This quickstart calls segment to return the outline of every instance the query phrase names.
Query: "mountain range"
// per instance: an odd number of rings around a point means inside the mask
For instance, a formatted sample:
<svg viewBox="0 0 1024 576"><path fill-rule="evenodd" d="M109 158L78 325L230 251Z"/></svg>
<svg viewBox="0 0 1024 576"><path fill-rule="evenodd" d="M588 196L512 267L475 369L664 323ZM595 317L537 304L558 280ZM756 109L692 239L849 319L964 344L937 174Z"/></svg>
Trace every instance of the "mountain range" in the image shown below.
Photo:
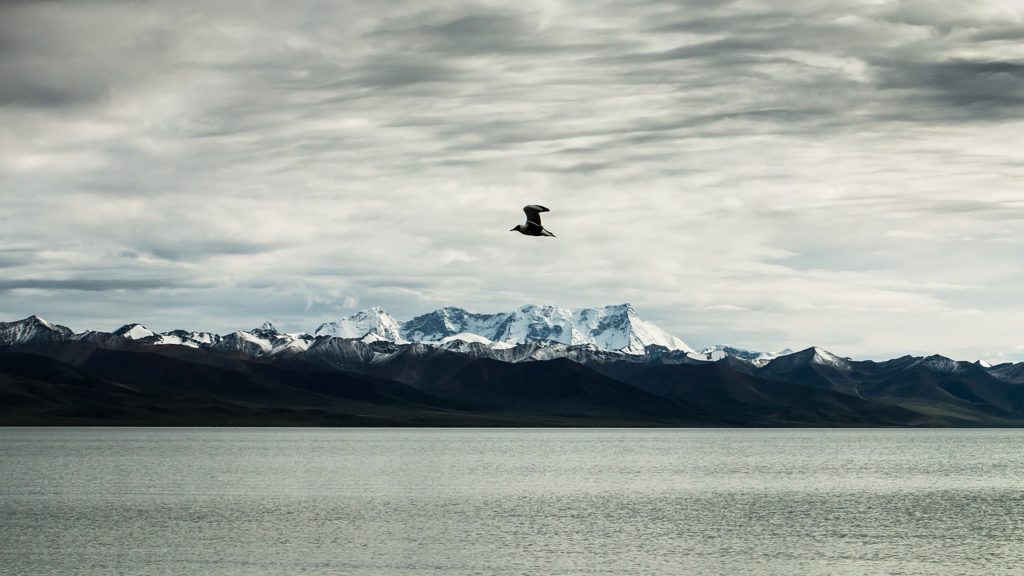
<svg viewBox="0 0 1024 576"><path fill-rule="evenodd" d="M764 353L723 345L697 351L677 337L640 318L629 303L586 310L527 305L507 313L478 314L450 306L401 322L377 307L318 326L312 333L282 333L271 323L223 335L185 330L157 333L140 324L128 324L113 332L72 330L35 316L12 322L0 322L0 424L269 425L622 426L1018 426L1024 424L1024 363L993 366L957 361L940 356L898 358L882 362L841 357L820 348Z"/></svg>

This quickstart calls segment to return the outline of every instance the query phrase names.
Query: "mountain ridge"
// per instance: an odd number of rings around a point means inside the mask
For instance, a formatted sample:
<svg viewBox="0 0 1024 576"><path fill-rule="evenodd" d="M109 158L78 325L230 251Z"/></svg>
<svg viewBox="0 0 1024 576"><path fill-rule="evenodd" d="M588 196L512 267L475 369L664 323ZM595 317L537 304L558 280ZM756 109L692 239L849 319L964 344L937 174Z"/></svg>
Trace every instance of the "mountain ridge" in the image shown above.
<svg viewBox="0 0 1024 576"><path fill-rule="evenodd" d="M240 351L251 356L290 355L305 352L319 340L325 338L391 343L397 345L423 344L451 351L512 362L586 356L634 356L634 360L657 359L662 362L715 362L727 358L761 369L775 370L778 365L809 355L817 365L830 365L841 372L843 363L853 361L816 346L797 351L761 352L728 345L714 345L697 351L675 336L640 318L629 303L594 308L572 309L543 305L524 305L508 313L477 314L452 305L400 322L380 307L373 307L335 321L322 323L312 332L283 333L267 320L257 328L224 334L179 329L157 333L138 323L129 323L112 332L88 330L76 333L69 328L33 315L21 320L0 323L0 347L39 341L83 340L116 347L129 340L156 345L172 345ZM1024 363L1007 363L991 366L981 362L969 363L937 355L917 359L938 371L958 371L969 365L976 365L1001 379L1024 382Z"/></svg>
<svg viewBox="0 0 1024 576"><path fill-rule="evenodd" d="M397 343L418 342L458 348L461 343L477 343L497 349L535 343L574 346L592 345L603 350L643 355L651 345L697 355L683 340L640 318L632 306L627 303L596 308L572 309L546 305L524 305L510 312L479 314L455 307L446 307L400 322L382 308L374 307L334 321L322 323L313 332L281 333L269 320L258 328L222 335L184 330L155 333L139 323L129 323L110 333L89 330L74 334L69 328L52 324L36 316L0 325L16 327L18 337L6 337L0 331L0 345L36 338L33 334L44 332L55 338L105 339L109 335L156 344L173 344L197 347L214 346L244 349L256 354L271 353L280 346L297 341L310 342L321 336Z"/></svg>
<svg viewBox="0 0 1024 576"><path fill-rule="evenodd" d="M623 307L604 311L605 323L594 314L539 307L501 317L461 318L461 309L445 308L444 332L410 334L422 341L383 338L398 322L376 321L384 311L378 309L337 327L348 338L329 334L283 333L270 323L224 335L178 330L157 334L139 324L129 324L114 332L77 332L34 316L0 327L0 423L21 424L329 425L726 426L1024 426L1024 364L988 366L937 356L905 356L881 362L843 357L817 347L776 355L722 346L712 355L650 343L639 354L633 338L634 312ZM465 330L475 322L489 323L495 336L515 340L496 342ZM558 334L568 342L549 339L555 325L564 326ZM581 326L557 323L589 320Z"/></svg>

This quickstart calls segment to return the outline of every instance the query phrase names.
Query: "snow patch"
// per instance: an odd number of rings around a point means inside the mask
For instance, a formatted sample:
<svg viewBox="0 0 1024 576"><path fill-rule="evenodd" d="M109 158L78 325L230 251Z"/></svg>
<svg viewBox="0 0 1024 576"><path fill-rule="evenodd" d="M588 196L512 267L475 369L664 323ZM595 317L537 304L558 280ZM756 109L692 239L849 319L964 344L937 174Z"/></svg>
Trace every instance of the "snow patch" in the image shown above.
<svg viewBox="0 0 1024 576"><path fill-rule="evenodd" d="M156 336L156 333L142 325L137 323L133 323L122 327L113 334L131 340L139 340Z"/></svg>
<svg viewBox="0 0 1024 576"><path fill-rule="evenodd" d="M952 359L939 355L934 355L923 359L921 364L938 373L954 373L960 371L961 368L958 362Z"/></svg>
<svg viewBox="0 0 1024 576"><path fill-rule="evenodd" d="M811 362L816 364L823 365L845 370L849 368L848 359L840 357L819 347L813 347L814 355Z"/></svg>
<svg viewBox="0 0 1024 576"><path fill-rule="evenodd" d="M489 339L483 336L467 332L464 332L443 338L436 343L441 344L446 344L455 341L459 341L473 343L478 343L490 346L494 343Z"/></svg>

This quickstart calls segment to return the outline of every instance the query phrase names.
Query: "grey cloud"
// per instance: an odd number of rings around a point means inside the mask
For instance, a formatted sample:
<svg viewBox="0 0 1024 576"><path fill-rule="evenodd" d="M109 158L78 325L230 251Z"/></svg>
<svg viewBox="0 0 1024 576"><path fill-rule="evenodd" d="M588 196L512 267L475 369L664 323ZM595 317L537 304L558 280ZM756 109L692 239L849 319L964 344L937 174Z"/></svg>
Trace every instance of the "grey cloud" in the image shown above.
<svg viewBox="0 0 1024 576"><path fill-rule="evenodd" d="M7 277L0 312L13 318L39 312L69 322L122 324L133 319L168 328L234 329L272 318L293 329L307 329L358 304L383 306L404 317L447 303L491 312L530 302L576 306L632 301L643 315L699 345L722 341L764 349L819 344L849 354L903 353L907 342L950 354L1014 339L1009 328L978 329L961 310L983 308L1011 321L1024 313L1001 286L1020 283L1012 240L1020 236L1020 68L1011 44L1020 26L996 2L950 8L931 3L566 2L493 5L478 2L298 3L286 7L268 1L243 12L230 2L127 3L95 2L18 3L0 9L0 236L0 260ZM548 204L558 242L531 243L507 233L527 203ZM967 285L961 292L927 288Z"/></svg>
<svg viewBox="0 0 1024 576"><path fill-rule="evenodd" d="M408 87L420 84L445 82L450 83L465 79L469 75L456 66L427 61L412 58L378 57L364 63L358 71L359 84L366 87L388 89Z"/></svg>
<svg viewBox="0 0 1024 576"><path fill-rule="evenodd" d="M22 290L29 289L41 290L84 291L90 292L97 291L143 290L170 288L199 288L199 285L182 281L178 279L165 278L161 279L79 279L59 280L37 279L0 279L0 291Z"/></svg>
<svg viewBox="0 0 1024 576"><path fill-rule="evenodd" d="M98 95L94 90L83 92L73 93L56 85L44 85L30 78L18 79L13 75L0 70L1 74L12 81L0 90L0 105L36 106L43 107L63 107L77 102L92 100Z"/></svg>
<svg viewBox="0 0 1024 576"><path fill-rule="evenodd" d="M27 264L33 260L35 254L33 250L21 249L0 249L0 268L10 268Z"/></svg>
<svg viewBox="0 0 1024 576"><path fill-rule="evenodd" d="M1018 26L1008 25L1010 26L983 28L974 29L969 31L967 37L970 41L984 43L993 42L1019 42L1021 38L1024 38L1024 26Z"/></svg>
<svg viewBox="0 0 1024 576"><path fill-rule="evenodd" d="M650 30L657 33L676 32L685 32L704 35L719 34L724 28L736 33L793 27L799 21L793 14L781 11L762 11L758 12L721 14L713 15L690 15L685 18L668 22L660 21L652 23Z"/></svg>
<svg viewBox="0 0 1024 576"><path fill-rule="evenodd" d="M96 104L110 98L115 92L135 85L154 70L142 63L141 56L154 56L167 48L166 43L170 37L165 30L139 30L129 18L122 27L104 26L108 16L137 14L142 11L129 6L118 6L100 2L80 5L83 11L76 16L71 16L63 2L6 2L0 8L0 81L0 105L31 108L64 108Z"/></svg>
<svg viewBox="0 0 1024 576"><path fill-rule="evenodd" d="M980 2L971 10L963 10L956 6L948 4L938 4L925 0L901 0L880 5L878 12L879 16L890 22L930 28L941 33L948 33L957 29L970 28L1002 27L1015 17L1019 24L1021 17L1019 8L996 2Z"/></svg>
<svg viewBox="0 0 1024 576"><path fill-rule="evenodd" d="M157 258L173 261L192 261L216 256L231 255L254 255L272 252L281 248L280 246L267 244L225 240L215 241L189 241L154 243L144 240L135 244L136 247Z"/></svg>
<svg viewBox="0 0 1024 576"><path fill-rule="evenodd" d="M954 118L966 116L975 119L998 119L1018 117L1024 104L1024 63L1005 61L986 61L951 60L934 62L883 62L886 72L880 85L884 89L907 89L914 95L942 105L943 112Z"/></svg>
<svg viewBox="0 0 1024 576"><path fill-rule="evenodd" d="M425 15L420 13L384 22L368 36L372 40L390 42L389 48L407 53L461 59L489 57L488 65L518 68L513 58L574 58L582 54L597 53L638 47L639 42L617 35L606 29L587 30L588 34L572 28L574 18L544 18L542 8L525 5L516 9L495 10L476 7Z"/></svg>
<svg viewBox="0 0 1024 576"><path fill-rule="evenodd" d="M385 39L411 52L445 53L466 56L494 53L530 53L547 52L554 46L550 43L540 41L537 35L538 25L523 14L513 12L505 13L478 12L480 13L458 14L440 22L428 24L412 24L405 22L384 23L372 34L370 38ZM418 14L415 20L420 19Z"/></svg>
<svg viewBox="0 0 1024 576"><path fill-rule="evenodd" d="M787 46L773 38L749 39L740 39L731 38L690 44L656 53L638 55L634 56L634 60L639 62L644 61L681 60L686 59L713 58L717 64L729 61L736 61L738 56L740 61L749 62L765 53L786 48Z"/></svg>

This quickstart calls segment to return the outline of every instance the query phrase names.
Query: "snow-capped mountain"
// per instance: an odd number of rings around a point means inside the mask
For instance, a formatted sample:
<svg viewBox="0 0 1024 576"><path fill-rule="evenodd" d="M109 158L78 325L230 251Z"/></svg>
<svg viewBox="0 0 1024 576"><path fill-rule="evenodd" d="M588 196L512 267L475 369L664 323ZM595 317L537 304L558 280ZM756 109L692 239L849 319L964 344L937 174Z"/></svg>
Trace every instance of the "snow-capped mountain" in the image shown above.
<svg viewBox="0 0 1024 576"><path fill-rule="evenodd" d="M122 327L113 333L114 335L131 340L142 340L156 336L156 333L142 325L137 323L132 323Z"/></svg>
<svg viewBox="0 0 1024 576"><path fill-rule="evenodd" d="M282 336L282 334L271 321L265 321L260 327L247 331L252 335L272 341L273 340Z"/></svg>
<svg viewBox="0 0 1024 576"><path fill-rule="evenodd" d="M198 332L182 330L176 330L163 333L157 336L158 340L154 342L155 344L170 345L178 345L196 348L201 348L208 347L215 344L221 340L221 336L208 332Z"/></svg>
<svg viewBox="0 0 1024 576"><path fill-rule="evenodd" d="M336 366L366 365L406 355L453 354L515 363L563 358L592 366L623 362L667 365L727 361L734 369L779 378L799 379L820 383L827 379L836 389L847 391L851 373L870 364L842 357L816 346L800 351L761 352L725 345L710 346L697 353L679 338L640 318L629 303L598 308L578 309L527 305L505 313L477 314L455 307L445 307L401 323L381 308L373 308L322 325L313 333L282 333L270 321L250 330L240 330L226 335L183 330L157 333L138 323L128 324L113 332L87 331L78 333L35 316L13 322L0 322L0 347L73 340L116 349L172 345L237 353L255 357L283 356L310 359ZM888 367L917 365L936 373L960 373L974 366L939 356L919 358L909 357L889 361ZM1006 381L1024 381L1024 364L976 367Z"/></svg>
<svg viewBox="0 0 1024 576"><path fill-rule="evenodd" d="M383 340L395 342L403 341L400 325L396 319L379 307L375 307L368 310L362 311L352 316L320 325L315 332L315 336L331 336L341 338L373 340Z"/></svg>
<svg viewBox="0 0 1024 576"><path fill-rule="evenodd" d="M775 358L767 363L766 367L774 369L782 368L787 369L800 366L812 366L834 371L845 372L851 369L851 360L834 354L817 346Z"/></svg>
<svg viewBox="0 0 1024 576"><path fill-rule="evenodd" d="M272 343L268 340L255 335L247 331L238 331L223 336L219 341L209 347L217 350L234 351L239 351L252 356L261 356L270 352L273 348Z"/></svg>
<svg viewBox="0 0 1024 576"><path fill-rule="evenodd" d="M69 339L73 334L72 330L64 326L53 324L37 316L33 315L25 319L12 322L0 322L0 345L9 345L33 342L58 341Z"/></svg>
<svg viewBox="0 0 1024 576"><path fill-rule="evenodd" d="M761 352L725 345L713 345L703 349L700 353L706 360L713 361L721 360L728 357L737 358L751 363L757 366L763 366L775 358L788 355L794 352L788 348L778 352Z"/></svg>
<svg viewBox="0 0 1024 576"><path fill-rule="evenodd" d="M445 307L401 323L381 308L372 308L319 326L314 333L283 334L269 321L256 328L220 335L207 332L176 330L158 334L138 323L127 324L113 333L90 331L74 334L68 328L58 327L36 317L4 325L9 336L0 335L0 346L43 339L75 339L109 347L118 347L133 342L143 345L174 345L238 352L253 356L300 353L307 350L317 341L324 338L358 340L364 343L385 342L400 344L416 343L451 352L510 361L537 360L557 357L613 359L623 355L654 359L664 363L707 359L705 354L698 354L681 339L640 318L630 303L596 308L572 309L549 306L526 305L509 312L490 314L475 314L458 307ZM734 348L722 347L726 352L744 358L751 354L734 353Z"/></svg>
<svg viewBox="0 0 1024 576"><path fill-rule="evenodd" d="M474 314L460 308L448 307L417 317L401 324L401 334L406 340L418 342L444 342L450 338L511 346L533 342L558 343L572 346L591 345L603 350L613 350L631 354L644 354L648 346L660 346L670 350L694 352L685 342L648 322L641 320L629 303L599 308L569 309L552 306L523 306L509 313L487 314ZM477 336L475 340L467 335Z"/></svg>
<svg viewBox="0 0 1024 576"><path fill-rule="evenodd" d="M841 370L848 370L850 359L841 357L819 347L813 347L813 356L811 360L812 363L832 367Z"/></svg>
<svg viewBox="0 0 1024 576"><path fill-rule="evenodd" d="M128 324L113 332L87 331L78 333L35 316L14 322L0 323L0 352L26 352L30 354L57 354L62 358L80 358L99 350L165 352L176 359L226 356L230 359L290 366L312 363L324 369L382 377L411 385L460 373L467 366L488 370L496 364L476 360L498 361L497 365L566 360L612 378L664 378L676 373L713 377L733 373L747 377L787 383L873 401L883 390L897 398L916 398L915 393L932 401L961 398L965 386L1000 410L1013 412L1015 391L1006 387L1024 384L1024 363L985 366L979 363L958 362L941 356L920 357L908 356L880 362L842 357L816 346L796 352L765 353L724 345L708 347L697 353L678 338L639 318L630 305L577 310L546 306L525 306L503 314L474 314L460 308L446 307L402 323L377 307L320 326L316 333L283 333L270 323L224 335L183 330L155 333L139 323ZM197 354L171 349L176 346L205 350Z"/></svg>
<svg viewBox="0 0 1024 576"><path fill-rule="evenodd" d="M508 314L475 314L458 307L444 307L402 323L400 327L402 334L411 341L424 342L437 342L459 335L471 334L492 343L497 334L503 330L503 326Z"/></svg>
<svg viewBox="0 0 1024 576"><path fill-rule="evenodd" d="M963 367L961 363L949 358L939 355L932 355L921 360L922 365L937 373L954 373L960 371Z"/></svg>
<svg viewBox="0 0 1024 576"><path fill-rule="evenodd" d="M683 358L704 359L682 340L639 317L632 305L622 304L597 308L580 309L527 305L506 313L476 314L460 308L446 307L401 323L381 308L372 308L319 326L314 333L283 334L269 321L256 328L220 335L207 332L176 330L159 334L138 323L128 324L113 332L88 331L76 334L35 317L10 324L9 336L0 338L0 346L38 340L33 334L53 339L75 339L109 347L120 347L134 342L140 345L174 345L238 352L253 356L300 353L310 348L317 340L326 338L360 340L364 343L387 342L398 344L416 343L451 352L511 361L565 357L581 358L604 354L657 358L661 361L678 361L668 356L677 353Z"/></svg>
<svg viewBox="0 0 1024 576"><path fill-rule="evenodd" d="M267 321L257 328L246 331L239 331L220 337L209 346L214 349L238 351L254 356L259 356L296 353L306 350L317 337L304 333L290 334L280 332L271 322Z"/></svg>

